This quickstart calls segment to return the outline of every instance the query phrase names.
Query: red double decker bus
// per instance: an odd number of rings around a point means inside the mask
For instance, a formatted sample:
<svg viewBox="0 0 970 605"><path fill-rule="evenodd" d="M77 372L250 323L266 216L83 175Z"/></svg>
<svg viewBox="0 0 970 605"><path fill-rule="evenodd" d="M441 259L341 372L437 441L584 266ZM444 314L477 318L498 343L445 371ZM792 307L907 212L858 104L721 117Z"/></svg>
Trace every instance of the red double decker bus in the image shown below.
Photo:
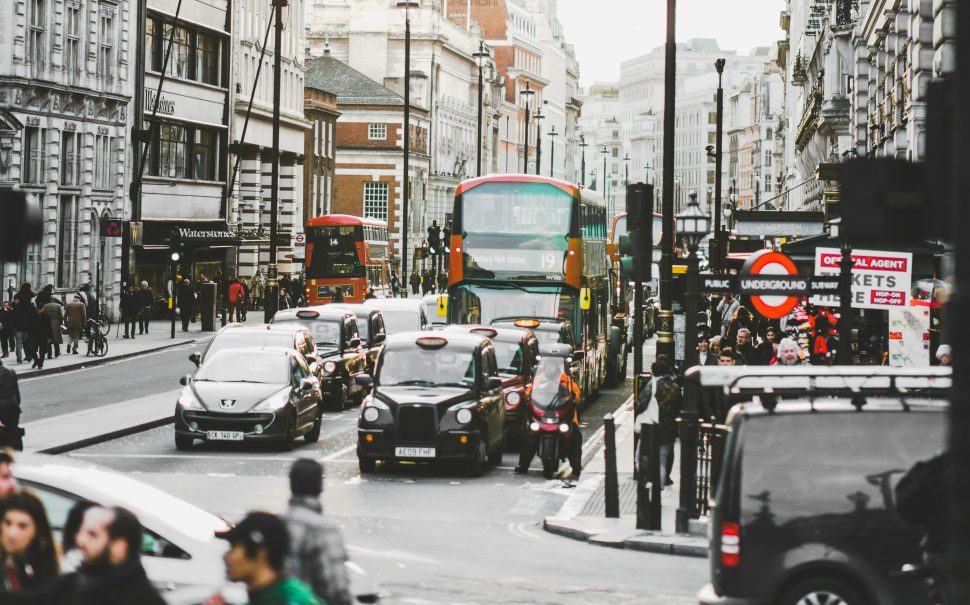
<svg viewBox="0 0 970 605"><path fill-rule="evenodd" d="M305 272L307 305L331 303L336 289L342 290L344 302L362 303L369 286L379 293L388 293L390 280L387 229L386 221L354 216L334 214L311 219L306 225L306 251Z"/></svg>

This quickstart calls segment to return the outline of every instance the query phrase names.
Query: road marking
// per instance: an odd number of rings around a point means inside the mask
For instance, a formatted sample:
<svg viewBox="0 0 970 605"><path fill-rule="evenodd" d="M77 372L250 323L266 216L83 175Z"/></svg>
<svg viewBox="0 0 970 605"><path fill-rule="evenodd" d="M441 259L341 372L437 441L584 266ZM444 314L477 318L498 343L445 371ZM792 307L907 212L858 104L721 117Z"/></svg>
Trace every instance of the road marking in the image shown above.
<svg viewBox="0 0 970 605"><path fill-rule="evenodd" d="M293 462L298 459L293 457L265 456L267 457L245 456L236 456L231 454L223 455L189 454L118 454L96 453L69 453L68 456L82 458L93 458L108 459L112 458L129 459L147 459L152 458L175 459L202 459L236 461L262 461L285 462Z"/></svg>
<svg viewBox="0 0 970 605"><path fill-rule="evenodd" d="M330 454L318 460L321 462L339 461L337 459L346 454L356 450L357 445L353 444L338 451Z"/></svg>

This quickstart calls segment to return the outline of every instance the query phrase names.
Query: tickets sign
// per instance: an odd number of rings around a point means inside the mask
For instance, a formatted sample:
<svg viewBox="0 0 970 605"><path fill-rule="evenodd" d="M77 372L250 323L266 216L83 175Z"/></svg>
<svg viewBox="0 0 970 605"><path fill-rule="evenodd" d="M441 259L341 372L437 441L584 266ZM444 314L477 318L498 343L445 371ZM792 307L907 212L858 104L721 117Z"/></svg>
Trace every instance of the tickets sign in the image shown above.
<svg viewBox="0 0 970 605"><path fill-rule="evenodd" d="M852 275L852 308L869 309L895 309L907 307L912 277L912 253L865 250L853 250L851 254L853 262ZM839 275L842 252L836 248L816 248L815 275ZM813 305L834 307L840 305L840 298L837 294L817 295L810 298Z"/></svg>

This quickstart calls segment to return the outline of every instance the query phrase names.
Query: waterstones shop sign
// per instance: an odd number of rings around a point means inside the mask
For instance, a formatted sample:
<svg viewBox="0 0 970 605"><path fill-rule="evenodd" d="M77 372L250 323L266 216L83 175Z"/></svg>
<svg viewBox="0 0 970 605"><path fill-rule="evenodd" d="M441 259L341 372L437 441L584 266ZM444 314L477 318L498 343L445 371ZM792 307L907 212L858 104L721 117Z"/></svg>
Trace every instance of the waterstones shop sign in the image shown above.
<svg viewBox="0 0 970 605"><path fill-rule="evenodd" d="M177 239L183 243L188 244L197 244L210 246L215 245L226 245L235 246L241 244L241 239L238 234L225 230L214 230L187 228L177 228L174 234Z"/></svg>

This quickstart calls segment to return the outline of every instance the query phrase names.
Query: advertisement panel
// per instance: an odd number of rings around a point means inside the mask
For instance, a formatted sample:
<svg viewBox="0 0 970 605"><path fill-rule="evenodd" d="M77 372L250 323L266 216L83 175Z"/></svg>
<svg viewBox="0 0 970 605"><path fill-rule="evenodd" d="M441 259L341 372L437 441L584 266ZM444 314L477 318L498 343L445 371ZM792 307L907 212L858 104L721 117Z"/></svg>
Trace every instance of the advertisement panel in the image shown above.
<svg viewBox="0 0 970 605"><path fill-rule="evenodd" d="M900 309L891 309L889 313L889 328L888 341L889 365L895 367L930 366L930 312L927 306L911 306Z"/></svg>
<svg viewBox="0 0 970 605"><path fill-rule="evenodd" d="M858 249L851 252L854 263L852 271L852 308L863 309L898 309L908 307L912 276L912 253L866 250ZM840 271L839 265L842 254L838 248L816 248L815 275L839 275ZM835 307L840 305L840 298L837 294L812 296L810 300L813 305Z"/></svg>

